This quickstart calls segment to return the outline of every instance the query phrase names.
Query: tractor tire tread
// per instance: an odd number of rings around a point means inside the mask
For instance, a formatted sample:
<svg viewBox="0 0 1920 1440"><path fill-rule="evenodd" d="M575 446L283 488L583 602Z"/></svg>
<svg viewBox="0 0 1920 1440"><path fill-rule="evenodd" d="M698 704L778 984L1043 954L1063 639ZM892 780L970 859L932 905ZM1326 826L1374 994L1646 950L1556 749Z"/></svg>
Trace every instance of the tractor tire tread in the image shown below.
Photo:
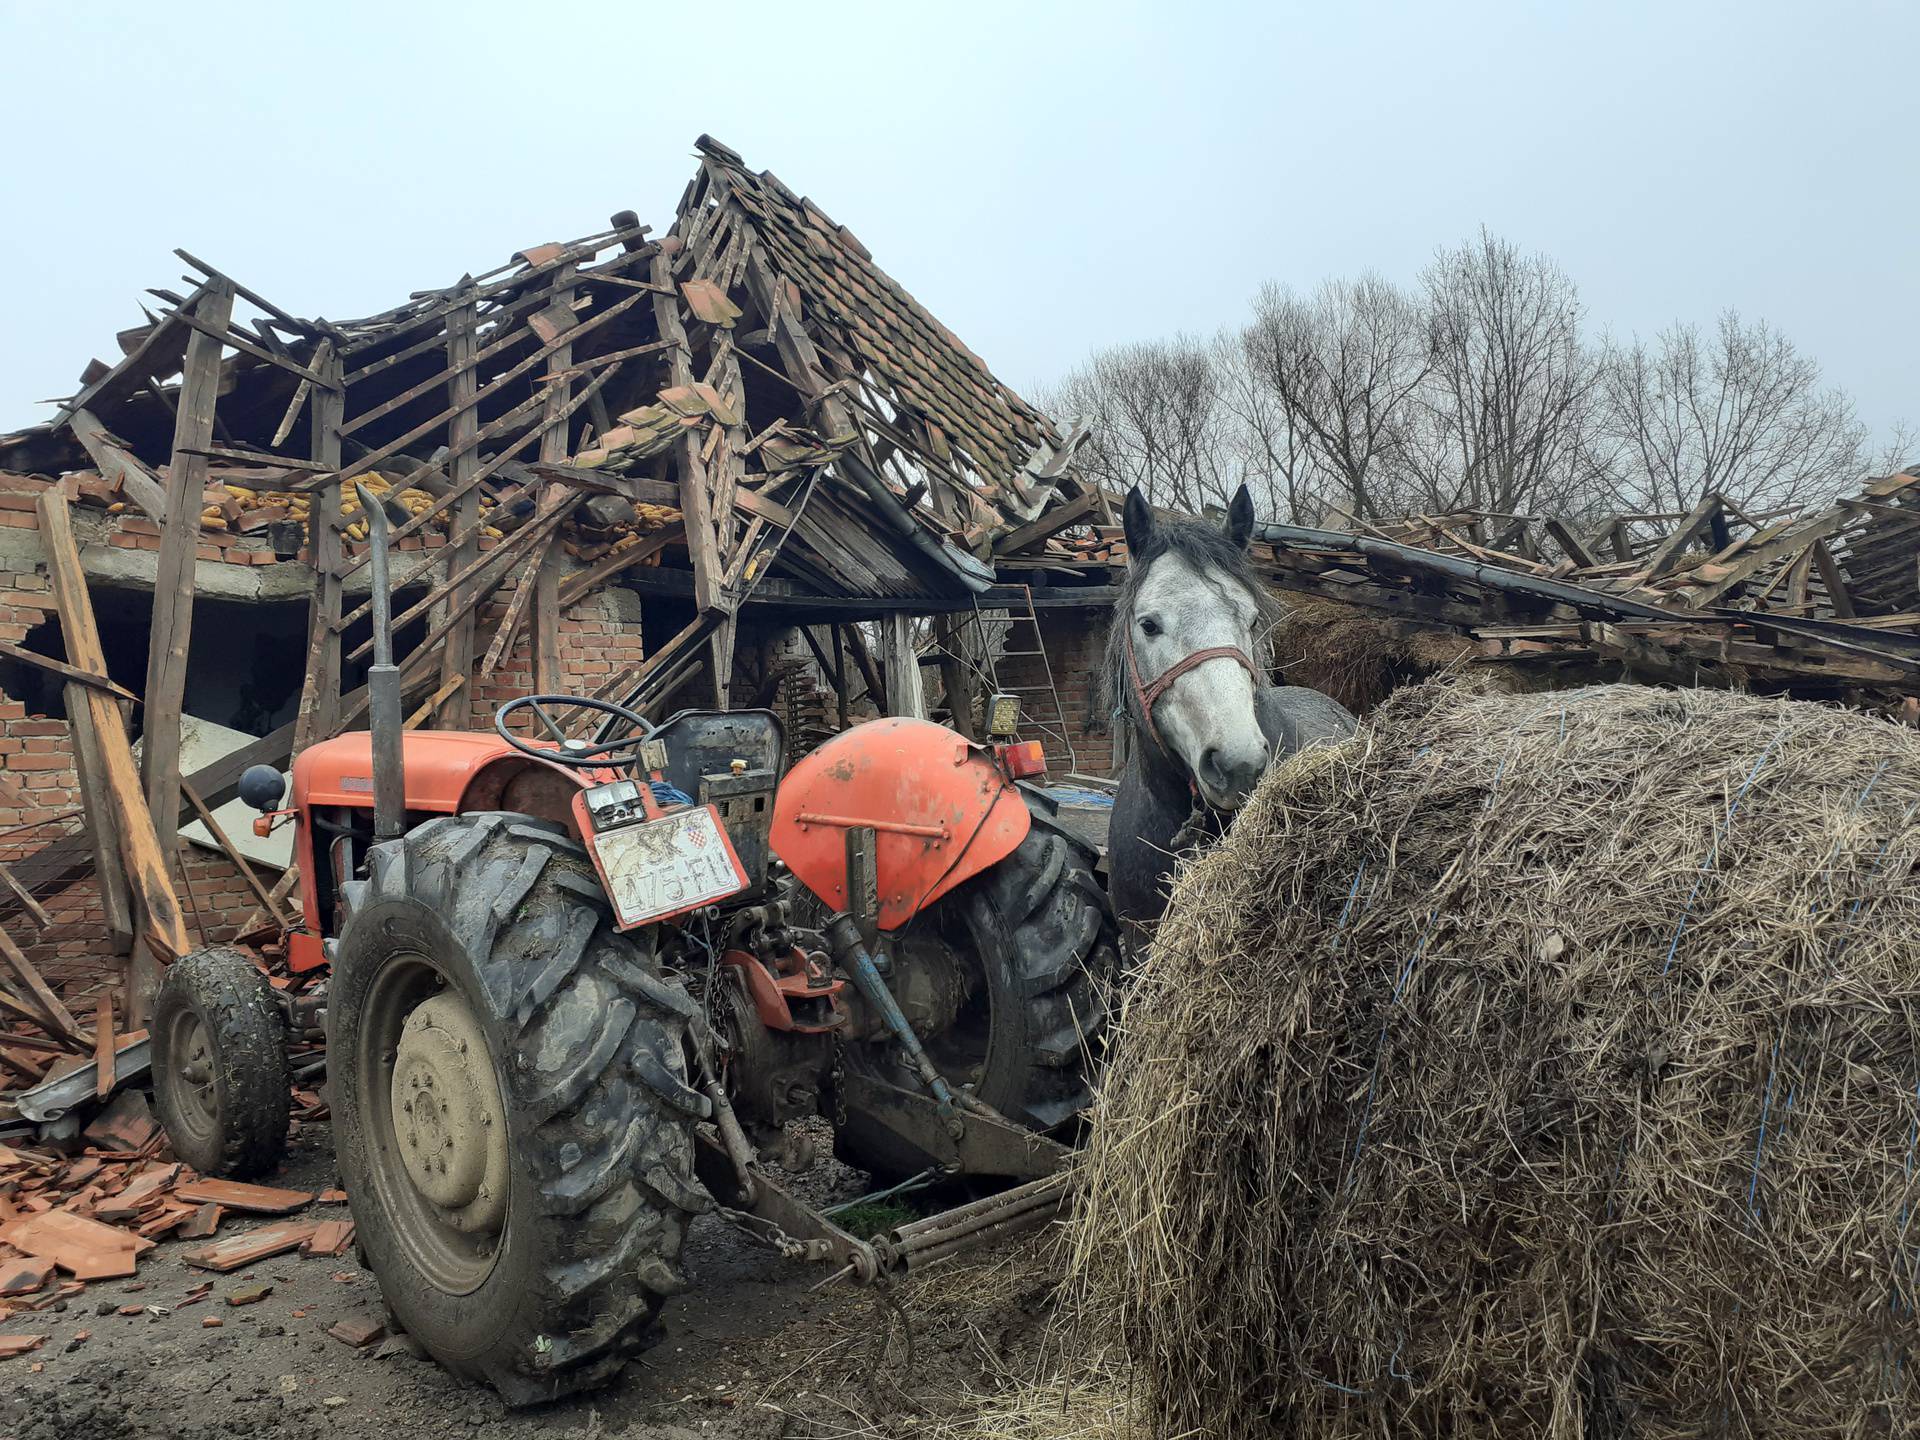
<svg viewBox="0 0 1920 1440"><path fill-rule="evenodd" d="M196 1009L207 1029L217 1067L221 1114L210 1146L194 1146L173 1116L172 1092L165 1083L156 1086L155 1102L177 1155L205 1174L247 1180L272 1173L284 1158L292 1107L285 1021L268 985L246 950L219 944L191 952L170 966L156 1001L151 1029L156 1036L165 1033L174 1012L183 1005ZM156 1074L174 1070L174 1058L156 1053Z"/></svg>
<svg viewBox="0 0 1920 1440"><path fill-rule="evenodd" d="M438 818L371 852L369 885L352 902L356 910L406 895L440 915L464 950L487 1005L481 1024L498 1035L505 1055L506 1103L516 1146L511 1163L531 1177L534 1214L514 1222L532 1226L537 1257L523 1298L498 1343L477 1357L455 1358L448 1368L494 1386L510 1405L540 1403L602 1385L643 1347L666 1295L684 1287L678 1264L690 1215L706 1204L693 1178L691 1120L647 1085L641 1071L658 1063L672 1076L683 1070L685 1017L621 976L651 973L644 952L616 931L584 850L559 827L521 815L482 813Z"/></svg>

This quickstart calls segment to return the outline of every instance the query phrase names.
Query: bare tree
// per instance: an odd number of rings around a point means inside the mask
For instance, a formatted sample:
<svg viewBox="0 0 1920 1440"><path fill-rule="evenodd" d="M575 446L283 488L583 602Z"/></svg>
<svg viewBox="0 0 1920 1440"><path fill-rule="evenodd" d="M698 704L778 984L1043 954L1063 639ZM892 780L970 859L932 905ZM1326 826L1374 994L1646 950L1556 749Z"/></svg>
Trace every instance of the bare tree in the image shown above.
<svg viewBox="0 0 1920 1440"><path fill-rule="evenodd" d="M1373 518L1397 508L1395 477L1404 472L1405 452L1416 399L1435 365L1433 332L1418 304L1377 275L1366 274L1353 281L1327 281L1309 298L1270 284L1256 300L1254 320L1243 333L1242 346L1252 376L1277 414L1270 417L1249 406L1251 430L1277 465L1275 435L1290 456L1305 460L1289 472L1290 507L1297 515L1307 494L1330 492L1355 518ZM1258 422L1277 418L1278 428Z"/></svg>
<svg viewBox="0 0 1920 1440"><path fill-rule="evenodd" d="M1675 325L1649 344L1637 341L1611 358L1606 368L1607 423L1621 444L1623 491L1632 505L1652 511L1686 511L1707 491L1718 491L1749 512L1829 499L1862 474L1866 433L1846 396L1821 386L1820 366L1763 321L1747 323L1731 310L1722 315L1710 335L1691 325Z"/></svg>
<svg viewBox="0 0 1920 1440"><path fill-rule="evenodd" d="M1433 340L1433 366L1421 393L1422 416L1405 451L1427 506L1442 509L1468 508L1510 513L1546 506L1574 508L1599 471L1592 420L1600 366L1581 336L1583 310L1573 281L1546 256L1527 254L1483 229L1476 239L1441 253L1421 275Z"/></svg>
<svg viewBox="0 0 1920 1440"><path fill-rule="evenodd" d="M1200 513L1209 502L1223 506L1241 482L1244 469L1244 447L1236 440L1234 416L1223 403L1214 347L1192 337L1178 336L1169 341L1128 344L1101 351L1065 379L1046 403L1058 412L1092 419L1092 437L1082 453L1083 465L1107 487L1121 492L1138 483L1157 504Z"/></svg>
<svg viewBox="0 0 1920 1440"><path fill-rule="evenodd" d="M1920 430L1904 420L1896 423L1886 442L1879 451L1871 473L1876 476L1892 475L1904 471L1920 473Z"/></svg>

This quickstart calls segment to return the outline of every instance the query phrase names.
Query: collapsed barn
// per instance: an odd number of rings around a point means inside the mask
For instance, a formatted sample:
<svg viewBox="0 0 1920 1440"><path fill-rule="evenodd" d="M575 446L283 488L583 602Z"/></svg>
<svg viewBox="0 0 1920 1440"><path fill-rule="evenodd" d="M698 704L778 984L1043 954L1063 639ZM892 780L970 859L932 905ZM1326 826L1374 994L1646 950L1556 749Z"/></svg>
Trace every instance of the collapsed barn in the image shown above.
<svg viewBox="0 0 1920 1440"><path fill-rule="evenodd" d="M285 836L257 837L236 797L239 773L366 721L370 560L357 486L400 505L393 604L410 727L484 728L499 701L534 690L609 697L657 714L691 703L776 708L796 753L865 714L929 714L977 734L992 694L1017 694L1031 727L1071 768L1073 736L1089 733L1084 696L1065 711L1038 637L1046 604L1008 561L1067 525L1112 515L1074 463L1084 432L1063 432L1004 385L813 203L703 136L697 174L662 236L625 212L592 237L522 250L501 267L360 320L303 319L185 252L189 289L152 291L163 308L119 339L118 363L94 362L52 422L0 439L0 927L1 1002L23 1038L0 1045L8 1086L30 1086L126 1048L147 1014L158 961L240 935L270 942L297 893ZM1068 573L1049 588L1095 604L1100 587Z"/></svg>

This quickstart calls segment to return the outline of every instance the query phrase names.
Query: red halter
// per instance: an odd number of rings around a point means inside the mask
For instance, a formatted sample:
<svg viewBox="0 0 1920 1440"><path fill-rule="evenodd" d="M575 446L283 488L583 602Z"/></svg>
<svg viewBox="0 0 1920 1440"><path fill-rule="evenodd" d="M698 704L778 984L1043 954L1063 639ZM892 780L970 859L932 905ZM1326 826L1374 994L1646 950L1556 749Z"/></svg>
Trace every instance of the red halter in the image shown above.
<svg viewBox="0 0 1920 1440"><path fill-rule="evenodd" d="M1134 652L1131 625L1126 633L1126 652L1132 685L1139 702L1148 734L1155 745L1164 751L1168 750L1158 733L1153 717L1153 707L1166 690L1184 674L1201 664L1215 658L1231 658L1246 670L1257 691L1261 682L1260 673L1250 658L1236 646L1215 646L1192 652L1167 669L1149 685L1142 684Z"/></svg>

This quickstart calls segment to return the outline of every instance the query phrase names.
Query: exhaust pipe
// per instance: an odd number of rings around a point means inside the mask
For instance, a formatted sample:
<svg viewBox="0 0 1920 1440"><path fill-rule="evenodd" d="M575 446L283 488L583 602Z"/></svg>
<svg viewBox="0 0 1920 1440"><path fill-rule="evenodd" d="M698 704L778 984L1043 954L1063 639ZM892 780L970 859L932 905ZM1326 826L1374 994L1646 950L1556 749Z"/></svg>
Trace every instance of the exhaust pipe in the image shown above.
<svg viewBox="0 0 1920 1440"><path fill-rule="evenodd" d="M371 615L373 635L373 662L367 678L373 774L375 838L380 841L401 837L405 827L405 797L402 750L403 719L401 675L393 660L392 646L389 517L384 501L361 482L354 482L362 511L368 518L371 561Z"/></svg>

